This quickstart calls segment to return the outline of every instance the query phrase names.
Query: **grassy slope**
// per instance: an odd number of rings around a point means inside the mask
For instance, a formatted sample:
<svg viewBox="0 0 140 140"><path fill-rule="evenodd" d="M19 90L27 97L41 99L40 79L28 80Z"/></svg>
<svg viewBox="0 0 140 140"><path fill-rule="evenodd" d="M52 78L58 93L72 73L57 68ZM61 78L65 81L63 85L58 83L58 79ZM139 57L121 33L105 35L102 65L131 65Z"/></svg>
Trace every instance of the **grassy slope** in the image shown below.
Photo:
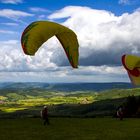
<svg viewBox="0 0 140 140"><path fill-rule="evenodd" d="M122 98L127 97L132 95L136 96L140 96L140 88L135 88L131 89L117 89L109 90L101 92L99 93L101 94L98 94L96 99L98 100L113 99Z"/></svg>
<svg viewBox="0 0 140 140"><path fill-rule="evenodd" d="M5 119L0 119L0 140L46 140L44 139L53 140L139 140L140 138L140 133L139 135L140 129L140 120L138 119L125 119L124 121L120 121L115 119L109 118L99 118L89 119L69 118L51 118L51 125L49 126L43 126L41 120L36 118L28 118L24 119L13 119L9 120Z"/></svg>

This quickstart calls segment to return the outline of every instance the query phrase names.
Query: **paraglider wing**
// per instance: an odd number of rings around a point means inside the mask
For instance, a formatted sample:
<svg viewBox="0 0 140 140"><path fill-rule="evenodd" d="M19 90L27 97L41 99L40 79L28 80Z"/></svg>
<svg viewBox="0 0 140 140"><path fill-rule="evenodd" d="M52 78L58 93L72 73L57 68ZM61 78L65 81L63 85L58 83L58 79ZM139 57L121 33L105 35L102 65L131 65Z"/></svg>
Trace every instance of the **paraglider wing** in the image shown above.
<svg viewBox="0 0 140 140"><path fill-rule="evenodd" d="M28 55L34 55L44 42L45 42L49 39L54 36L56 36L58 40L59 40L63 47L65 51L67 56L70 63L73 68L77 68L78 66L78 60L79 54L78 50L79 46L76 34L70 29L64 26L57 23L52 22L48 21L38 21L30 24L24 31L21 38L21 42L24 53Z"/></svg>
<svg viewBox="0 0 140 140"><path fill-rule="evenodd" d="M127 71L132 83L135 85L140 85L140 57L133 55L123 55L122 58L122 63L124 67Z"/></svg>

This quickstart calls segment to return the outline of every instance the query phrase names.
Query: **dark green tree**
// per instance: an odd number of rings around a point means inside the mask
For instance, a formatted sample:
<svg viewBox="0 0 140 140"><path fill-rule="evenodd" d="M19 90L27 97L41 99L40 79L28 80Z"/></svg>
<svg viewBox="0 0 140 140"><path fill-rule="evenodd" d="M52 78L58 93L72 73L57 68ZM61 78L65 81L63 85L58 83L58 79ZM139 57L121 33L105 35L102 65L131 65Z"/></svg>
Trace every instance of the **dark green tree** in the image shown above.
<svg viewBox="0 0 140 140"><path fill-rule="evenodd" d="M132 96L128 96L126 101L124 105L125 109L125 116L130 117L135 116L138 108L137 98L133 95Z"/></svg>

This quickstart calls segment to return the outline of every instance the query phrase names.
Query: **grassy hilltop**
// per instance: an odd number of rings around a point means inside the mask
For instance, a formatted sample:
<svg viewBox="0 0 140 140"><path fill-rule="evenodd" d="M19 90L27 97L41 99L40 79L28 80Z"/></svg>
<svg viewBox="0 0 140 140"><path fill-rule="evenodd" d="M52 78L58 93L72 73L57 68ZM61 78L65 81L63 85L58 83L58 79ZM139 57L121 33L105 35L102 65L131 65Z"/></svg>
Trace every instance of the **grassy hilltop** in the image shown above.
<svg viewBox="0 0 140 140"><path fill-rule="evenodd" d="M43 126L41 120L37 118L26 118L22 119L0 119L0 140L46 140L44 139L51 140L139 140L140 138L139 131L140 133L140 120L138 119L125 119L124 121L120 121L112 118L87 118L89 119L81 118L52 118L50 119L51 125L47 126Z"/></svg>
<svg viewBox="0 0 140 140"><path fill-rule="evenodd" d="M119 121L118 118L112 118L113 114L116 112L116 108L121 104L126 101L127 97L134 95L139 98L140 94L140 90L139 87L134 89L118 89L108 90L100 92L90 91L57 92L45 90L35 89L17 90L13 90L9 89L0 91L0 140L42 140L46 139L51 140L110 140L139 140L140 138L139 131L140 133L140 120L135 118L126 118L122 121ZM47 126L44 126L42 121L39 117L40 115L40 111L44 105L48 105L49 109L49 115L53 117L49 117L51 125Z"/></svg>

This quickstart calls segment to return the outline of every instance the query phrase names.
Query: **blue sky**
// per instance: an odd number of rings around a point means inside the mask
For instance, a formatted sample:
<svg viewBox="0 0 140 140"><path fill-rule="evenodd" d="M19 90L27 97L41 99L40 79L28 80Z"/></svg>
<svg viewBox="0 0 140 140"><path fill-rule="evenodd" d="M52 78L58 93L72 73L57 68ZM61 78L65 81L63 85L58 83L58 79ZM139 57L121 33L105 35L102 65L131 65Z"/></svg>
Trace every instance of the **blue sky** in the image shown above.
<svg viewBox="0 0 140 140"><path fill-rule="evenodd" d="M47 0L0 0L0 42L1 46L0 55L0 82L12 81L17 82L24 82L28 81L41 82L130 82L126 72L121 65L121 56L126 53L131 54L140 55L140 27L139 29L140 21L140 0L67 0ZM32 22L39 20L48 20L60 23L74 30L78 37L79 45L79 69L72 69L69 64L62 47L55 37L45 43L34 57L27 56L23 53L20 42L21 35L26 26Z"/></svg>
<svg viewBox="0 0 140 140"><path fill-rule="evenodd" d="M59 0L59 2L56 0L39 0L41 1L35 0L18 0L20 1L13 0L13 4L12 5L12 0L11 1L5 0L1 0L0 8L3 9L8 9L6 8L21 10L25 11L29 11L29 8L32 7L39 7L47 9L51 11L59 10L60 9L64 7L69 5L80 6L86 6L91 7L95 9L102 9L110 11L116 14L117 15L119 15L125 12L129 12L129 13L134 11L135 9L139 8L140 2L139 0L105 0L71 0Z"/></svg>

